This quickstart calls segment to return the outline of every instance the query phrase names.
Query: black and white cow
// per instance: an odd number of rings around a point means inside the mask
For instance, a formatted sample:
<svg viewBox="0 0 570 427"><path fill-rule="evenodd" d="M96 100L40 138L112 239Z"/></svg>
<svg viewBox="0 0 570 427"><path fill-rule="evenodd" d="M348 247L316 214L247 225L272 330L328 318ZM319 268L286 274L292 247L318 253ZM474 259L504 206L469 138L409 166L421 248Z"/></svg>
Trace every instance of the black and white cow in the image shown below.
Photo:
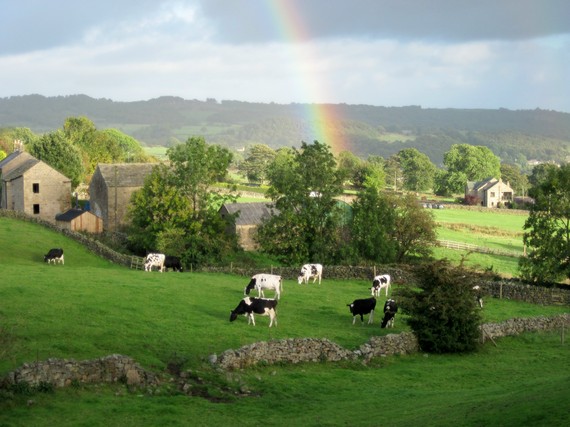
<svg viewBox="0 0 570 427"><path fill-rule="evenodd" d="M308 284L310 278L313 278L313 284L318 278L318 283L321 284L322 274L323 270L323 266L320 264L306 264L302 266L300 274L298 277L298 283L301 284L303 283Z"/></svg>
<svg viewBox="0 0 570 427"><path fill-rule="evenodd" d="M275 290L275 299L280 299L280 295L282 291L282 277L278 275L269 274L263 273L252 276L250 281L244 290L244 295L249 295L252 289L256 289L259 297L264 297L264 290Z"/></svg>
<svg viewBox="0 0 570 427"><path fill-rule="evenodd" d="M383 312L384 310L384 316L381 324L381 328L392 327L393 329L394 325L395 316L398 310L398 307L396 303L393 299L389 299L385 302Z"/></svg>
<svg viewBox="0 0 570 427"><path fill-rule="evenodd" d="M44 257L44 262L50 263L53 261L54 264L58 263L64 264L64 253L63 249L59 248L53 248L48 251L48 252Z"/></svg>
<svg viewBox="0 0 570 427"><path fill-rule="evenodd" d="M164 271L165 254L155 253L149 253L146 257L144 265L144 270L148 272L148 271L152 271L152 267L157 267L160 272Z"/></svg>
<svg viewBox="0 0 570 427"><path fill-rule="evenodd" d="M371 290L371 295L375 297L380 296L381 290L385 288L386 296L388 296L388 292L391 285L391 277L387 273L382 275L377 275L373 280Z"/></svg>
<svg viewBox="0 0 570 427"><path fill-rule="evenodd" d="M472 288L475 293L475 299L480 308L483 308L483 301L481 289L479 285L476 285Z"/></svg>
<svg viewBox="0 0 570 427"><path fill-rule="evenodd" d="M370 313L368 324L372 324L373 322L374 310L376 306L376 299L373 297L365 299L358 299L354 300L351 304L347 304L348 307L353 316L353 320L352 324L354 325L357 316L359 315L361 319L361 323L363 324L363 315Z"/></svg>
<svg viewBox="0 0 570 427"><path fill-rule="evenodd" d="M248 319L248 326L251 322L255 327L255 322L254 315L257 314L270 317L269 328L273 325L277 326L276 312L276 308L278 301L274 299L271 299L248 297L243 298L235 309L231 311L230 318L230 323L237 319L238 315L245 315Z"/></svg>
<svg viewBox="0 0 570 427"><path fill-rule="evenodd" d="M168 271L169 268L175 271L183 272L181 261L179 257L166 255L165 257L164 264L164 271Z"/></svg>

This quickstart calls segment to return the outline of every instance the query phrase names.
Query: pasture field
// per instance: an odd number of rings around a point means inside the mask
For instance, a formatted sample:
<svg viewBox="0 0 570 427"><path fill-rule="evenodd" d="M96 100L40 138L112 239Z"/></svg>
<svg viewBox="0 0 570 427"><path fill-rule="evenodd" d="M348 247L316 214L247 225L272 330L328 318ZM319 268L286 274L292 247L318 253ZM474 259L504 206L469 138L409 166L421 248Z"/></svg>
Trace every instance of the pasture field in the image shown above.
<svg viewBox="0 0 570 427"><path fill-rule="evenodd" d="M449 425L566 425L570 419L566 397L570 381L570 350L567 343L562 346L559 332L530 334L498 341L496 347L488 342L478 353L467 355L414 355L379 359L366 366L356 362L266 366L224 374L212 370L205 361L210 354L265 340L304 337L326 338L353 350L373 336L409 330L400 315L393 330L380 330L378 312L374 326L353 324L346 303L369 295L369 282L354 280L327 280L325 272L322 285L301 285L287 279L278 309L278 327L269 329L267 317L257 317L257 326L248 326L243 316L230 324L229 313L242 297L247 278L230 275L195 273L148 273L114 265L62 235L35 224L0 217L0 329L3 333L0 366L0 377L27 362L56 358L83 360L118 354L130 355L145 368L162 373L171 360L185 360L184 366L203 378L212 395L222 395L223 399L213 400L164 391L153 396L129 391L123 385L75 386L49 393L9 396L0 394L0 426L118 426L195 425L212 426L232 424L290 426ZM487 298L483 312L484 322L568 312L568 307L549 307ZM66 265L46 265L42 257L50 247L64 247ZM250 390L248 398L221 390Z"/></svg>
<svg viewBox="0 0 570 427"><path fill-rule="evenodd" d="M524 231L523 227L528 215L524 214L516 214L511 211L495 209L483 210L449 209L433 209L434 218L438 224L437 233L439 240L447 240L479 246L498 251L505 251L523 254L524 250L522 238ZM461 261L462 257L466 256L465 265L477 269L491 269L496 272L511 277L518 275L518 258L499 255L484 254L443 248L436 248L433 255L437 258L447 258L451 261L457 263Z"/></svg>

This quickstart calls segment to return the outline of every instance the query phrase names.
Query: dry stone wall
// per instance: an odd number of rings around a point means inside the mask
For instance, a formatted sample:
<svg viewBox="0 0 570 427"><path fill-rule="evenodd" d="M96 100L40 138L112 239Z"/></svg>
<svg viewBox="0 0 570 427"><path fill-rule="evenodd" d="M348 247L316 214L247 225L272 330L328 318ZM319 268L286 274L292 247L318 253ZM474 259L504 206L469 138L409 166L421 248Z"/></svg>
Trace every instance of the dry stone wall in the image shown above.
<svg viewBox="0 0 570 427"><path fill-rule="evenodd" d="M242 347L237 350L227 350L219 355L211 355L209 359L213 366L226 370L241 369L257 365L269 365L283 363L294 363L351 360L361 360L365 363L376 357L411 354L421 351L415 334L408 332L372 337L369 341L353 351L344 348L326 339L292 339L261 342ZM570 327L570 314L566 313L555 317L517 318L499 323L489 323L481 326L481 340L492 339L505 336L516 335L527 332L545 331Z"/></svg>
<svg viewBox="0 0 570 427"><path fill-rule="evenodd" d="M123 355L112 355L98 359L81 361L59 359L52 359L25 364L5 377L2 382L2 386L8 386L24 382L32 386L37 386L43 383L48 383L56 387L63 387L78 383L116 383L121 382L131 386L139 386L144 387L158 385L158 380L155 375L145 370L131 358Z"/></svg>

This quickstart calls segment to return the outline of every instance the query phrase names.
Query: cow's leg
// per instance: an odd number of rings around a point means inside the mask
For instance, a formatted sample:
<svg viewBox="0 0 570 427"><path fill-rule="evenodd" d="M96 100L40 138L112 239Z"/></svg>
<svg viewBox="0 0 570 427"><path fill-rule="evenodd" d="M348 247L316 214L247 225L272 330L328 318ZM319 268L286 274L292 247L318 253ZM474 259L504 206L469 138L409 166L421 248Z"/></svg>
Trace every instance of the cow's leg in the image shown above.
<svg viewBox="0 0 570 427"><path fill-rule="evenodd" d="M369 317L369 319L368 324L372 324L373 323L374 311L375 310L371 310Z"/></svg>
<svg viewBox="0 0 570 427"><path fill-rule="evenodd" d="M356 315L353 315L353 320L352 324L354 325L356 320Z"/></svg>

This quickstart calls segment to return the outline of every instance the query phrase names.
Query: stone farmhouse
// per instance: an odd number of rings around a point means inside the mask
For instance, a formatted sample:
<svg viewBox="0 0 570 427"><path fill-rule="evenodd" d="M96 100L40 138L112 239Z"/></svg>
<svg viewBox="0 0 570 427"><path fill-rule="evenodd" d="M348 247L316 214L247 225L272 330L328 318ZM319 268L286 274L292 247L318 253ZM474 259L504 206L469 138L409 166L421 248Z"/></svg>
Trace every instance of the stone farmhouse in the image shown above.
<svg viewBox="0 0 570 427"><path fill-rule="evenodd" d="M481 201L481 206L492 208L495 208L503 206L507 203L512 203L514 200L514 192L508 183L504 183L501 179L491 178L484 179L486 180L475 182L471 181L466 183L465 196L471 196L475 197Z"/></svg>
<svg viewBox="0 0 570 427"><path fill-rule="evenodd" d="M150 175L157 163L121 163L119 164L98 164L98 165L93 175L89 186L90 204L90 210L97 216L102 218L103 222L103 227L105 231L119 231L127 222L125 218L132 194L137 190L143 187L146 177Z"/></svg>
<svg viewBox="0 0 570 427"><path fill-rule="evenodd" d="M258 202L253 202L249 203L226 203L220 208L219 213L223 219L229 219L235 215L235 223L231 221L226 232L237 235L239 244L244 250L248 251L257 249L257 245L254 238L258 227L265 219L276 213L276 210L268 207L268 203Z"/></svg>
<svg viewBox="0 0 570 427"><path fill-rule="evenodd" d="M29 215L52 223L56 222L55 218L57 214L65 211L71 207L71 180L45 163L37 159L25 151L15 151L0 162L0 208L23 212Z"/></svg>

